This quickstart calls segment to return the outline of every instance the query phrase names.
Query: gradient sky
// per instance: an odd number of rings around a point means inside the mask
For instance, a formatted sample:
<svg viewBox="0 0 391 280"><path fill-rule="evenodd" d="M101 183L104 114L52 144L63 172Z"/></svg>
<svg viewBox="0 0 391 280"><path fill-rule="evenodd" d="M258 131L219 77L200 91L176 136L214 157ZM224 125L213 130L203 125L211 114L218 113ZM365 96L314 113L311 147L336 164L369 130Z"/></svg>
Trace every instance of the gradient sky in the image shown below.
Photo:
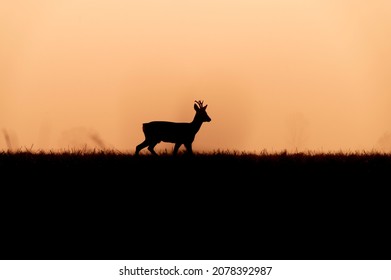
<svg viewBox="0 0 391 280"><path fill-rule="evenodd" d="M203 124L193 144L194 151L230 150L253 151L307 150L325 152L332 151L391 150L391 2L387 0L318 0L314 1L294 0L149 0L143 1L121 0L16 0L10 1L0 0L0 124L1 131L0 150L17 149L51 150L87 147L107 148L132 152L144 138L140 124L153 120L189 122L194 118L193 100L204 100L212 122ZM172 144L158 144L157 149L172 149Z"/></svg>

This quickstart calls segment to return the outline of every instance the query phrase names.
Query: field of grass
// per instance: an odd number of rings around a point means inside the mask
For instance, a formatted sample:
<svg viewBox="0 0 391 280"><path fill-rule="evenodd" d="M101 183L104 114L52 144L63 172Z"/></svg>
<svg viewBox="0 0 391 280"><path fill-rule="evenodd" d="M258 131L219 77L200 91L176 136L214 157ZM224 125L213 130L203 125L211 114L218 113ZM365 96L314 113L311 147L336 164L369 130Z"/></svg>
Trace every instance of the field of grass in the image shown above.
<svg viewBox="0 0 391 280"><path fill-rule="evenodd" d="M378 153L332 153L328 154L306 153L290 153L258 154L219 151L208 153L196 153L193 157L181 153L175 157L166 152L157 157L146 155L137 156L111 151L71 151L58 153L20 152L0 152L0 163L3 217L12 217L9 223L3 221L3 232L10 234L10 240L18 239L9 250L2 249L4 254L10 254L17 258L34 258L34 252L42 251L44 258L63 258L66 253L72 258L102 259L109 258L156 258L167 258L166 252L172 252L170 258L193 258L196 252L198 258L243 258L232 251L233 246L244 254L253 246L259 250L248 258L273 259L322 259L326 258L339 259L370 259L378 248L389 248L383 237L387 233L388 193L391 171L391 155ZM187 237L186 246L179 246L178 240L183 236ZM56 243L48 243L48 237L55 237ZM222 237L232 239L231 243L224 243ZM100 242L98 247L93 238L98 238Z"/></svg>
<svg viewBox="0 0 391 280"><path fill-rule="evenodd" d="M140 187L167 186L190 187L195 184L198 188L208 187L235 186L239 187L261 186L286 184L298 187L315 187L326 184L330 187L339 186L377 185L387 182L391 168L391 154L377 153L294 153L290 154L285 152L270 154L266 153L256 154L251 153L222 151L203 153L197 153L192 157L181 154L175 157L168 153L164 153L157 157L149 155L143 155L136 157L130 154L113 151L72 151L47 153L39 152L0 152L0 169L14 180L22 180L26 183L54 184L64 182L74 185L106 184L108 186L135 184Z"/></svg>

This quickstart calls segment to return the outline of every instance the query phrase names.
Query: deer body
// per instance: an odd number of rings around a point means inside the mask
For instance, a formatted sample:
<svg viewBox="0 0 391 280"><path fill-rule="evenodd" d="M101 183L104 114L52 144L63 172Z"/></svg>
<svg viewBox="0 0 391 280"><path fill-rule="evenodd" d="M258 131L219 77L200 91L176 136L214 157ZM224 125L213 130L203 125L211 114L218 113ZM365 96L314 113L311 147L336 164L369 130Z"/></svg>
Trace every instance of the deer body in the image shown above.
<svg viewBox="0 0 391 280"><path fill-rule="evenodd" d="M203 106L201 101L196 101L197 105L195 103L194 107L196 114L192 122L188 123L183 123L164 121L154 121L143 124L143 131L146 139L136 147L136 156L143 148L148 147L148 149L153 155L157 155L153 148L159 143L162 142L175 143L173 154L176 155L180 147L183 144L189 154L193 154L192 148L192 144L195 138L195 136L199 130L203 122L210 122L211 120L206 111L207 105Z"/></svg>

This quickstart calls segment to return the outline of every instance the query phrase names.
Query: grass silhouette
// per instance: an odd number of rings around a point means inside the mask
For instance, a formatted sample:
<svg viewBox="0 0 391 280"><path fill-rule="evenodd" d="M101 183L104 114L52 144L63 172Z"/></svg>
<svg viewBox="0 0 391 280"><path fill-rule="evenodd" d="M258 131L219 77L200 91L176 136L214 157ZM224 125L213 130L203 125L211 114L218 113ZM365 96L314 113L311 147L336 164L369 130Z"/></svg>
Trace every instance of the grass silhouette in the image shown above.
<svg viewBox="0 0 391 280"><path fill-rule="evenodd" d="M388 173L391 169L391 154L375 152L329 153L288 153L284 151L277 153L269 153L265 151L260 154L236 151L228 151L196 152L194 156L189 156L184 153L173 156L167 151L161 152L157 158L148 154L143 154L136 157L130 153L126 153L113 150L66 150L54 152L33 152L27 149L24 151L4 151L0 153L0 169L9 174L16 171L26 174L30 174L33 179L41 176L41 183L45 183L45 178L75 178L75 183L87 178L91 182L105 180L109 184L124 182L135 183L128 178L143 178L140 184L145 185L151 184L186 185L192 184L193 178L200 174L208 179L203 185L238 184L244 186L262 184L268 181L274 184L283 183L305 185L328 184L332 186L340 184L369 184L378 183L387 178Z"/></svg>
<svg viewBox="0 0 391 280"><path fill-rule="evenodd" d="M2 176L3 240L15 240L1 250L6 258L34 259L39 251L41 258L96 259L166 259L168 252L171 259L196 258L301 259L373 259L379 248L385 248L388 237L387 223L384 216L388 212L387 185L391 168L391 155L373 152L368 153L249 153L237 151L216 151L188 156L184 153L173 156L167 150L157 157L147 154L134 155L113 150L68 150L53 152L34 152L27 149L23 151L0 152L0 171ZM184 236L189 240L185 244L178 241Z"/></svg>

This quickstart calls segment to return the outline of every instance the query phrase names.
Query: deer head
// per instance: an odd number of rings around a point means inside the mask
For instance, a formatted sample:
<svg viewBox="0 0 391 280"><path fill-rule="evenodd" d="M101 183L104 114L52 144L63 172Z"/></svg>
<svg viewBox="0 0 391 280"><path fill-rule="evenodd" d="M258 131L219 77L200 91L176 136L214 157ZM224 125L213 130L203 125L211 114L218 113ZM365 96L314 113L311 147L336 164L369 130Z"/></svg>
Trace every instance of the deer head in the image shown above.
<svg viewBox="0 0 391 280"><path fill-rule="evenodd" d="M203 101L195 101L194 108L196 112L196 117L195 117L198 121L205 122L210 122L211 120L211 119L208 115L206 111L206 109L208 105L203 106Z"/></svg>

